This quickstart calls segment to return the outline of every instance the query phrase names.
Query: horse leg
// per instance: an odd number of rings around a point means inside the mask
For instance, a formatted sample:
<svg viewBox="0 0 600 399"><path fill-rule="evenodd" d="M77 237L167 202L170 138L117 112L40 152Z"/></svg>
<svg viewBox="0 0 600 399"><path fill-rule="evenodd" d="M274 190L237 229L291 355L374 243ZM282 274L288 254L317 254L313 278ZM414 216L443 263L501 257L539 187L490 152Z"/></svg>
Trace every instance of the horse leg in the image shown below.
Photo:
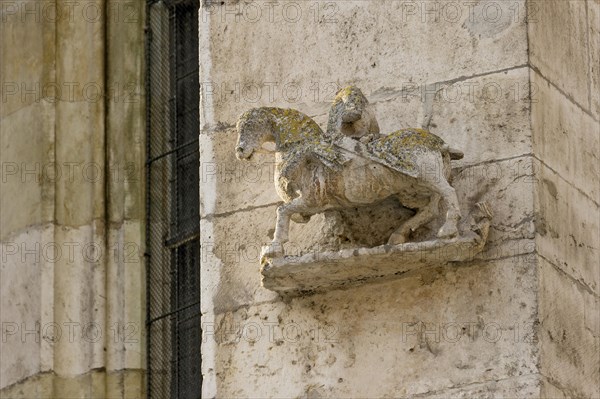
<svg viewBox="0 0 600 399"><path fill-rule="evenodd" d="M306 209L300 197L293 200L289 203L280 205L277 209L277 220L273 239L269 246L263 248L262 254L262 258L269 257L279 257L284 255L283 246L289 239L289 234L290 220L292 215L301 211L305 211Z"/></svg>
<svg viewBox="0 0 600 399"><path fill-rule="evenodd" d="M437 234L439 238L450 238L458 235L458 230L457 226L458 222L461 217L461 214L456 193L453 187L452 188L446 179L440 179L436 186L437 190L440 194L447 209L446 218L445 222L439 230Z"/></svg>
<svg viewBox="0 0 600 399"><path fill-rule="evenodd" d="M435 154L431 153L425 159L424 167L428 170L440 171L442 173L425 173L421 175L422 183L433 192L439 194L444 205L447 210L445 217L444 223L437 233L438 238L450 238L458 235L458 222L461 217L461 214L456 193L454 189L449 183L447 179L451 174L450 159L448 156L443 156L439 153Z"/></svg>
<svg viewBox="0 0 600 399"><path fill-rule="evenodd" d="M388 244L393 245L401 244L406 242L411 232L424 225L433 219L437 216L440 197L439 195L434 193L431 197L428 204L418 210L417 214L407 221L395 231L392 234L388 240Z"/></svg>

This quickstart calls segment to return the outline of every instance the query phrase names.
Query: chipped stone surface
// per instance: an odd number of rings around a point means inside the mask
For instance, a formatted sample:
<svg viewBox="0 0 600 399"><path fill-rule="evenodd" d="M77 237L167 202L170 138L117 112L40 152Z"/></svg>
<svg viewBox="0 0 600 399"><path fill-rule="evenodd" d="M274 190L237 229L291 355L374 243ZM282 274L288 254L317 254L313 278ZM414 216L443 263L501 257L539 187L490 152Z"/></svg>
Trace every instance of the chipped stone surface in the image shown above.
<svg viewBox="0 0 600 399"><path fill-rule="evenodd" d="M204 325L205 339L216 343L216 358L217 392L226 397L302 397L310 387L328 397L383 397L387 395L401 397L438 392L450 387L527 375L536 372L536 350L532 337L535 320L535 269L524 263L507 259L490 262L465 264L455 268L441 268L401 280L298 298L288 303L280 302L253 305L219 315L212 326ZM286 375L286 384L281 383L281 375Z"/></svg>
<svg viewBox="0 0 600 399"><path fill-rule="evenodd" d="M297 295L307 292L319 292L334 288L355 286L370 282L400 278L408 273L428 268L472 260L475 255L482 250L488 234L490 214L481 215L489 209L487 204L480 204L483 210L475 211L478 215L475 220L477 233L472 232L468 226L462 226L458 238L448 239L441 239L395 245L387 245L370 248L359 248L347 249L336 252L317 252L298 257L289 256L266 260L261 267L262 285L266 288L287 295Z"/></svg>

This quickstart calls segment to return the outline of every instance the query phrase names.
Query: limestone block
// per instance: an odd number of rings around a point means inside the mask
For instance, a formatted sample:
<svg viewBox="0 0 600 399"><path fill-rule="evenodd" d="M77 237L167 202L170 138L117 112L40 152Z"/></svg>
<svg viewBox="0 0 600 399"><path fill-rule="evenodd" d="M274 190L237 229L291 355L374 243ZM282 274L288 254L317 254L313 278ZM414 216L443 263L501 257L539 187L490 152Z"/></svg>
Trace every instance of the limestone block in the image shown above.
<svg viewBox="0 0 600 399"><path fill-rule="evenodd" d="M598 384L600 377L600 361L598 354L600 347L600 338L598 322L598 314L600 310L600 303L594 295L578 286L578 284L544 259L539 260L540 275L539 298L540 323L538 336L540 344L540 371L552 381L556 381L567 397L586 397L591 398L600 396L600 388Z"/></svg>
<svg viewBox="0 0 600 399"><path fill-rule="evenodd" d="M76 5L72 18L61 18L56 21L57 36L62 39L56 41L56 55L55 64L57 81L62 85L67 82L76 89L68 92L69 97L61 96L62 102L84 102L103 106L102 95L108 92L104 79L105 63L104 59L106 46L105 37L105 25L103 19L107 17L104 13L98 13L99 17L92 16L91 9L102 10L103 2L99 0L92 0L85 5Z"/></svg>
<svg viewBox="0 0 600 399"><path fill-rule="evenodd" d="M137 399L141 399L146 397L145 389L144 370L126 369L106 374L106 397L109 398Z"/></svg>
<svg viewBox="0 0 600 399"><path fill-rule="evenodd" d="M25 399L35 398L44 399L50 399L54 398L53 393L53 385L54 375L51 373L41 373L4 388L0 390L0 397L4 398Z"/></svg>
<svg viewBox="0 0 600 399"><path fill-rule="evenodd" d="M234 309L247 304L275 299L278 295L261 287L260 272L260 255L261 247L270 241L269 231L273 231L276 215L276 206L272 206L246 211L240 211L227 216L215 217L201 220L201 243L202 251L201 255L202 281L202 302L204 307L209 303L214 304L210 310L217 313ZM211 278L205 278L209 274Z"/></svg>
<svg viewBox="0 0 600 399"><path fill-rule="evenodd" d="M77 228L60 227L55 229L54 241L61 250L60 255L53 260L54 275L53 308L54 316L53 320L62 334L60 338L56 338L53 346L54 352L53 371L58 375L65 376L82 375L91 370L105 367L105 339L111 332L106 330L105 318L106 310L106 271L105 266L107 257L114 256L113 249L106 246L104 226L99 222Z"/></svg>
<svg viewBox="0 0 600 399"><path fill-rule="evenodd" d="M565 179L597 202L600 198L600 172L597 167L600 154L600 124L566 98L554 87L536 73L532 71L532 84L536 89L535 101L532 105L532 113L533 145L536 156Z"/></svg>
<svg viewBox="0 0 600 399"><path fill-rule="evenodd" d="M114 171L109 177L112 184L110 191L110 220L119 222L122 218L131 219L145 218L144 195L146 150L145 146L145 118L144 83L145 70L144 59L144 5L140 3L122 3L117 0L109 0L107 4L109 17L106 22L107 37L106 50L108 58L106 76L107 81L106 124L107 145L109 149L107 162L110 171Z"/></svg>
<svg viewBox="0 0 600 399"><path fill-rule="evenodd" d="M529 30L529 51L531 64L540 70L542 75L565 92L580 105L588 110L590 88L588 79L589 69L589 59L587 45L588 41L586 3L585 1L544 0L533 2L527 6L531 11L528 24Z"/></svg>
<svg viewBox="0 0 600 399"><path fill-rule="evenodd" d="M54 397L61 398L82 398L99 399L107 397L106 386L106 373L102 370L93 370L80 375L70 376L55 375L54 380L54 389L53 391Z"/></svg>
<svg viewBox="0 0 600 399"><path fill-rule="evenodd" d="M145 366L145 323L146 314L145 299L146 291L145 284L143 230L143 225L138 221L125 221L120 226L109 229L107 246L108 252L105 258L107 270L106 296L107 300L107 322L103 334L106 338L105 344L106 362L105 367L107 371L130 369L139 369Z"/></svg>
<svg viewBox="0 0 600 399"><path fill-rule="evenodd" d="M597 294L599 290L600 266L598 262L600 256L598 247L599 215L599 207L586 196L546 167L538 163L536 174L536 240L537 252L549 261L576 280L587 286Z"/></svg>
<svg viewBox="0 0 600 399"><path fill-rule="evenodd" d="M505 2L482 1L476 4L451 3L390 2L379 0L370 2L354 1L323 3L285 1L276 4L260 1L250 3L236 2L212 3L200 13L201 39L211 43L201 76L204 97L209 103L206 108L207 123L214 125L219 122L232 123L242 111L253 107L278 105L306 110L302 104L330 102L337 89L350 83L359 85L367 94L394 83L392 89L400 89L404 82L437 82L527 64L525 1ZM274 61L257 63L257 57ZM471 51L458 51L466 47Z"/></svg>
<svg viewBox="0 0 600 399"><path fill-rule="evenodd" d="M2 361L0 361L0 388L13 384L25 378L36 374L42 370L41 357L42 335L47 323L42 326L41 310L42 296L42 280L41 265L46 261L42 228L32 228L14 236L1 244L0 289L1 294L0 301L2 312L0 350L2 354ZM50 248L48 253L52 253Z"/></svg>
<svg viewBox="0 0 600 399"><path fill-rule="evenodd" d="M63 178L56 181L56 203L61 205L56 207L55 216L58 223L70 226L79 226L87 224L97 218L104 218L105 203L104 192L104 182L107 176L105 168L105 157L104 116L102 105L90 102L59 102L56 109L56 160L65 169Z"/></svg>
<svg viewBox="0 0 600 399"><path fill-rule="evenodd" d="M200 138L200 210L202 217L211 214L224 213L242 209L273 204L281 201L274 188L275 159L273 155L267 154L256 154L251 162L240 161L235 156L235 146L237 138L237 130L232 128L224 131L202 134Z"/></svg>
<svg viewBox="0 0 600 399"><path fill-rule="evenodd" d="M2 62L1 72L2 78L0 90L1 101L0 112L0 119L20 109L35 103L46 102L48 98L55 99L57 92L54 77L54 66L55 46L54 21L42 16L43 8L52 8L49 3L45 4L35 0L22 0L24 1L2 2L2 20L0 24L0 58ZM69 88L58 86L58 90Z"/></svg>
<svg viewBox="0 0 600 399"><path fill-rule="evenodd" d="M433 101L430 127L431 131L442 138L448 143L464 152L465 156L463 160L457 162L457 165L478 163L484 161L496 160L531 153L529 86L528 68L524 67L513 70L460 81L446 85L439 85L438 93Z"/></svg>
<svg viewBox="0 0 600 399"><path fill-rule="evenodd" d="M213 366L218 377L215 394L220 397L300 397L313 388L328 397L365 397L406 396L441 391L445 388L521 376L535 373L537 357L533 335L536 311L535 292L535 268L506 259L419 275L397 281L293 299L290 303L281 302L257 304L219 315L213 324L203 325L204 341L211 340L218 345ZM286 384L281 384L281 375L286 375Z"/></svg>
<svg viewBox="0 0 600 399"><path fill-rule="evenodd" d="M0 163L0 189L2 193L0 200L2 219L0 230L0 239L4 240L7 236L27 227L35 224L47 222L53 219L54 208L53 195L54 191L53 186L59 178L57 173L64 172L64 165L56 165L53 153L53 138L51 134L54 122L51 104L40 102L18 110L0 120L0 146L2 157Z"/></svg>

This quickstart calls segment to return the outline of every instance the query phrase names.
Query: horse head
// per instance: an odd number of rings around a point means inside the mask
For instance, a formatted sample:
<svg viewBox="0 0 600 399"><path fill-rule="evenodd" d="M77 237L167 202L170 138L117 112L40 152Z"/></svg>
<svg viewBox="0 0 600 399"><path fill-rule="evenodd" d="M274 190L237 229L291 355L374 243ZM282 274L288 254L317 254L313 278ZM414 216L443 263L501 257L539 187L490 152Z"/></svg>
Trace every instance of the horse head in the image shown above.
<svg viewBox="0 0 600 399"><path fill-rule="evenodd" d="M241 160L250 159L254 152L259 152L264 150L263 145L268 142L274 141L272 124L270 119L263 108L254 108L242 114L239 118L237 124L238 139L236 146L236 157Z"/></svg>

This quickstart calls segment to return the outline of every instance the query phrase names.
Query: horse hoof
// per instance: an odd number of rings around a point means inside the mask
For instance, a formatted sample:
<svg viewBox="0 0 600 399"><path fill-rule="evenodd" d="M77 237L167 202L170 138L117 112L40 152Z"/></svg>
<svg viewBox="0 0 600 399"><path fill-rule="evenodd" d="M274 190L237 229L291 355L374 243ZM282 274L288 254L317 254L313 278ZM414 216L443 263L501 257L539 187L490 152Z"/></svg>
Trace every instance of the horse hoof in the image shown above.
<svg viewBox="0 0 600 399"><path fill-rule="evenodd" d="M262 247L261 254L261 262L265 260L270 258L270 259L282 257L283 255L283 248L282 244L278 243L272 243L270 244Z"/></svg>
<svg viewBox="0 0 600 399"><path fill-rule="evenodd" d="M438 238L447 239L456 237L458 234L458 230L456 226L457 225L448 225L444 224L440 229L437 234Z"/></svg>

